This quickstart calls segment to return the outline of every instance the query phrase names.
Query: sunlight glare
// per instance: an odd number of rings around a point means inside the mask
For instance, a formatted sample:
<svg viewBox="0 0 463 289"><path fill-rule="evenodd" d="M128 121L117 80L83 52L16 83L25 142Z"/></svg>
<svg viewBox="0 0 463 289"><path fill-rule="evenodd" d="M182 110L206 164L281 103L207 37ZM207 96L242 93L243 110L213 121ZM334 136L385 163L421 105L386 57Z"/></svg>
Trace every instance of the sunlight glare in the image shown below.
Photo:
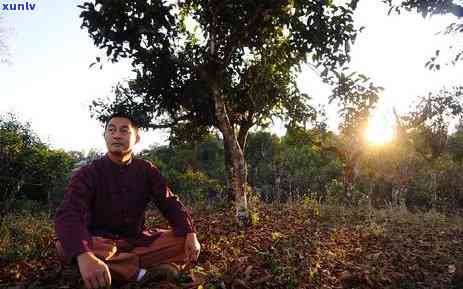
<svg viewBox="0 0 463 289"><path fill-rule="evenodd" d="M365 132L366 138L369 143L379 145L391 142L394 136L394 132L392 126L388 122L384 116L377 116L372 117L369 121L368 127Z"/></svg>

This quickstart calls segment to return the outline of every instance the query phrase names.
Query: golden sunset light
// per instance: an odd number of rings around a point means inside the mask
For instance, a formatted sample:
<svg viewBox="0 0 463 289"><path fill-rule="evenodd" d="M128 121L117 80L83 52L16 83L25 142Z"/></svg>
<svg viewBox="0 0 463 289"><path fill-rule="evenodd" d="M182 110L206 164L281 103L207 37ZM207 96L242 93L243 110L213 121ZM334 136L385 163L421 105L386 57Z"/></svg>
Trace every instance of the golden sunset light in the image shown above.
<svg viewBox="0 0 463 289"><path fill-rule="evenodd" d="M394 132L392 127L383 115L374 115L370 120L367 128L365 132L365 136L368 142L375 145L380 145L385 144L391 141L394 137Z"/></svg>
<svg viewBox="0 0 463 289"><path fill-rule="evenodd" d="M265 288L463 288L463 98L463 0L340 0L272 1L150 0L124 1L78 0L0 0L0 288Z"/></svg>

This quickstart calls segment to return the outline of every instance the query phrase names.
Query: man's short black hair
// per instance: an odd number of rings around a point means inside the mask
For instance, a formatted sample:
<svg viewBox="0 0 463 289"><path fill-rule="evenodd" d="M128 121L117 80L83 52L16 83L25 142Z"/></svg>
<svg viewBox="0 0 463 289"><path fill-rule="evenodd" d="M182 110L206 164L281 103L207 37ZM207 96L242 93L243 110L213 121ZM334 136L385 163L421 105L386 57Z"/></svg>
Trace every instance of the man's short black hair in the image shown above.
<svg viewBox="0 0 463 289"><path fill-rule="evenodd" d="M139 123L129 114L124 112L115 112L108 117L105 126L105 131L111 120L112 119L118 117L122 118L126 118L130 120L131 124L134 128L139 129L140 127Z"/></svg>

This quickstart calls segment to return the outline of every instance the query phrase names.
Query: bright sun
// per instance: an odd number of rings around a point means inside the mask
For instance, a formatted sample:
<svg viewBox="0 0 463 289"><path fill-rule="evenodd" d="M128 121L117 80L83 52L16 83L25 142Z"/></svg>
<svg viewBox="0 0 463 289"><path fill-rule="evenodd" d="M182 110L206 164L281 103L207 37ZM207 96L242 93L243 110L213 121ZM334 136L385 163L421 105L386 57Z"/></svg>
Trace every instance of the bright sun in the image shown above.
<svg viewBox="0 0 463 289"><path fill-rule="evenodd" d="M365 132L366 137L369 143L380 145L380 144L384 144L389 142L393 139L394 135L393 129L384 117L374 116L369 121L368 127Z"/></svg>

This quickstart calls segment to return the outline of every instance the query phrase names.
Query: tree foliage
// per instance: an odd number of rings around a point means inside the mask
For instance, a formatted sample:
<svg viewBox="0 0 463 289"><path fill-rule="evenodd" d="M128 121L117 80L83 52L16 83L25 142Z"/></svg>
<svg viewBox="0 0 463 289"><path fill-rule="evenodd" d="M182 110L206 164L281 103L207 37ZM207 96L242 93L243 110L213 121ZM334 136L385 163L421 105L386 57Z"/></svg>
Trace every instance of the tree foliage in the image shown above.
<svg viewBox="0 0 463 289"><path fill-rule="evenodd" d="M390 0L382 0L390 6L390 12L394 10L398 13L400 13L401 9L405 9L408 11L415 11L419 13L424 17L435 15L449 14L449 13L453 14L458 17L463 17L463 7L457 3L453 0Z"/></svg>
<svg viewBox="0 0 463 289"><path fill-rule="evenodd" d="M403 142L409 142L414 148L419 153L427 160L431 161L437 158L447 150L447 145L449 130L451 123L461 118L463 113L463 87L454 87L449 89L442 89L437 92L431 92L424 96L420 97L418 102L412 110L405 116L400 119L397 116L397 122L399 135L398 136L399 140Z"/></svg>
<svg viewBox="0 0 463 289"><path fill-rule="evenodd" d="M13 200L21 196L44 201L50 200L50 194L57 184L64 182L73 165L71 157L63 151L50 149L32 130L29 123L23 123L14 114L8 114L0 117L0 199L2 212L7 211Z"/></svg>
<svg viewBox="0 0 463 289"><path fill-rule="evenodd" d="M383 88L379 86L374 85L370 79L364 75L355 72L347 73L345 71L335 72L335 78L329 80L334 86L330 101L337 100L339 108L340 124L339 122L340 136L335 143L329 143L325 146L333 147L343 164L343 177L342 182L344 189L344 199L347 204L352 204L354 197L354 185L359 172L358 167L362 156L367 150L364 136L372 112L376 106Z"/></svg>
<svg viewBox="0 0 463 289"><path fill-rule="evenodd" d="M463 7L461 1L460 2L452 0L382 0L383 2L388 4L390 8L389 13L393 11L400 14L402 10L413 11L421 14L424 18L433 16L434 15L452 15L457 17L456 21L449 24L442 32L443 34L452 35L454 39L461 37L463 30ZM449 62L454 65L463 59L463 48L459 42L455 41L449 48L450 52L454 54L448 58L450 59L442 64L440 49L435 51L435 55L431 56L424 66L431 70L440 70L443 65L447 65Z"/></svg>
<svg viewBox="0 0 463 289"><path fill-rule="evenodd" d="M325 73L347 63L349 59L349 47L357 35L352 16L358 1L353 0L343 5L338 5L331 1L275 1L235 1L195 0L179 1L175 4L162 1L108 1L98 0L80 5L83 24L97 47L106 51L108 58L114 62L127 56L131 61L137 78L115 89L115 99L94 101L93 112L103 122L113 111L124 110L131 113L143 127L150 128L187 126L194 127L202 136L210 127L219 130L223 136L226 174L231 194L236 202L237 216L246 220L247 212L246 189L246 168L244 160L244 153L248 131L253 126L266 126L273 117L286 118L297 124L314 117L314 109L310 106L308 96L299 92L295 83L296 68L307 60L325 68Z"/></svg>

